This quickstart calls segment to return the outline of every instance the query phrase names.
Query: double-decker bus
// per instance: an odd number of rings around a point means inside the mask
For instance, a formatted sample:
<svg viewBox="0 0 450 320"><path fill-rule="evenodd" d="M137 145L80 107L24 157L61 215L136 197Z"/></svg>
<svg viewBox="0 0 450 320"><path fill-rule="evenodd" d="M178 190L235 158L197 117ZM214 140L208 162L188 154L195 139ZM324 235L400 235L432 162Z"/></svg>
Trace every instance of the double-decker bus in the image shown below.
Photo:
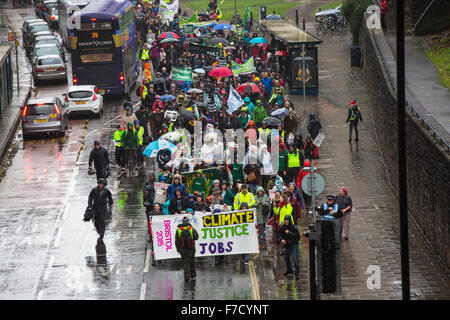
<svg viewBox="0 0 450 320"><path fill-rule="evenodd" d="M74 28L71 34L71 49L73 81L73 85L95 84L104 94L127 94L136 82L139 72L139 62L137 58L136 33L133 6L130 1L116 0L97 0L92 2L74 16Z"/></svg>
<svg viewBox="0 0 450 320"><path fill-rule="evenodd" d="M59 32L63 41L64 45L70 50L70 44L69 37L70 37L72 18L75 13L81 10L86 7L90 3L86 0L59 0L58 3L59 20L58 25Z"/></svg>

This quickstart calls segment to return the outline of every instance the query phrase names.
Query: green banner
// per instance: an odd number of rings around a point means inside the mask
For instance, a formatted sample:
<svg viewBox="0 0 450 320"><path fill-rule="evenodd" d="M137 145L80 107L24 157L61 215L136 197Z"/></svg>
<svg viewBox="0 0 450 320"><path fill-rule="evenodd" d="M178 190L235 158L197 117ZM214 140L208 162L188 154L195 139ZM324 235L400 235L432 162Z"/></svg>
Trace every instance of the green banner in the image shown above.
<svg viewBox="0 0 450 320"><path fill-rule="evenodd" d="M191 23L198 22L198 17L197 13L194 13L191 17L187 19L181 18L179 20L180 25L188 24Z"/></svg>
<svg viewBox="0 0 450 320"><path fill-rule="evenodd" d="M187 81L192 81L192 69L190 68L188 68L174 67L176 66L172 67L171 75L170 76L172 80Z"/></svg>
<svg viewBox="0 0 450 320"><path fill-rule="evenodd" d="M253 57L251 57L248 61L242 64L238 64L234 62L232 62L232 70L234 75L238 75L243 74L250 73L254 72L254 66Z"/></svg>
<svg viewBox="0 0 450 320"><path fill-rule="evenodd" d="M191 42L189 42L188 49L186 50L190 53L195 53L204 54L216 57L222 57L223 55L223 51L221 48L217 47L204 45L198 44Z"/></svg>

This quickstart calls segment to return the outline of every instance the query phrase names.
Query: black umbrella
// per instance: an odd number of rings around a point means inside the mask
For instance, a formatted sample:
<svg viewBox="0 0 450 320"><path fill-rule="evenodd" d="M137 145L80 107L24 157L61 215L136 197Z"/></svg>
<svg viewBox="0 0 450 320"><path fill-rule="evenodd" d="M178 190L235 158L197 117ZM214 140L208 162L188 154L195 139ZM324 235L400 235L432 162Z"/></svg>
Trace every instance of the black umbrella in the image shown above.
<svg viewBox="0 0 450 320"><path fill-rule="evenodd" d="M227 46L229 44L228 40L225 39L221 37L216 37L214 38L207 43L210 44L215 44L213 45L217 44L222 43L222 45Z"/></svg>
<svg viewBox="0 0 450 320"><path fill-rule="evenodd" d="M268 126L277 126L281 124L281 120L275 117L269 117L265 118L262 122L262 123L267 125Z"/></svg>
<svg viewBox="0 0 450 320"><path fill-rule="evenodd" d="M184 42L192 42L197 43L201 41L197 38L186 38Z"/></svg>
<svg viewBox="0 0 450 320"><path fill-rule="evenodd" d="M183 109L179 111L179 113L185 120L189 121L193 119L194 119L194 113L186 109Z"/></svg>
<svg viewBox="0 0 450 320"><path fill-rule="evenodd" d="M271 112L270 116L275 117L282 119L284 117L289 115L290 114L290 110L286 108L282 107L284 108L279 108L274 111Z"/></svg>

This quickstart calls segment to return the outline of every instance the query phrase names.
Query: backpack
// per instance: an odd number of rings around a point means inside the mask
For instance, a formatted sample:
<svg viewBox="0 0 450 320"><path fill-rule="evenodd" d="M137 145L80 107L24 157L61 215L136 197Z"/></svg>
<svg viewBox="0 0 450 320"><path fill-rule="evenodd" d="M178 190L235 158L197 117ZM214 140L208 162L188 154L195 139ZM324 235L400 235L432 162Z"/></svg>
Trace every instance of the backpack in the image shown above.
<svg viewBox="0 0 450 320"><path fill-rule="evenodd" d="M313 151L313 157L316 159L320 158L319 157L319 150L317 149L319 149L316 145Z"/></svg>
<svg viewBox="0 0 450 320"><path fill-rule="evenodd" d="M190 231L192 227L189 227L182 230L181 229L180 242L180 248L183 249L192 249L194 246L194 240L192 236L191 238L191 231Z"/></svg>

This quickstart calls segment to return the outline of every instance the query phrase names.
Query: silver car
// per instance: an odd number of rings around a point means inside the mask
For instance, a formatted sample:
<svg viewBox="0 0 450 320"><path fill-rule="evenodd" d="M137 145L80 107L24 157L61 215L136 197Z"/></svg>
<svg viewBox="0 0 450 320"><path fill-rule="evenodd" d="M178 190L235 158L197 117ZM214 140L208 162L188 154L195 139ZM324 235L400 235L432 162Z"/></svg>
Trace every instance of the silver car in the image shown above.
<svg viewBox="0 0 450 320"><path fill-rule="evenodd" d="M40 35L36 37L33 44L33 49L34 47L34 46L42 44L53 44L57 45L61 52L64 52L63 46L59 39L56 36L52 35Z"/></svg>
<svg viewBox="0 0 450 320"><path fill-rule="evenodd" d="M25 36L29 25L34 23L41 22L46 22L42 19L36 18L38 19L32 18L34 19L29 19L25 20L22 26L22 35L24 40L25 38Z"/></svg>
<svg viewBox="0 0 450 320"><path fill-rule="evenodd" d="M68 121L67 114L60 99L57 97L47 97L49 98L30 99L21 111L22 123L22 129L24 140L28 137L29 134L36 133L55 133L58 135L64 136L68 125Z"/></svg>
<svg viewBox="0 0 450 320"><path fill-rule="evenodd" d="M27 48L29 48L36 33L45 31L51 33L51 32L47 23L43 22L45 23L38 22L40 23L30 24L25 34L25 44Z"/></svg>
<svg viewBox="0 0 450 320"><path fill-rule="evenodd" d="M64 79L67 83L67 71L66 66L60 55L57 54L53 55L48 55L39 57L34 61L32 71L34 80L36 85L42 80L49 80Z"/></svg>
<svg viewBox="0 0 450 320"><path fill-rule="evenodd" d="M54 44L45 44L35 45L31 54L31 62L35 61L38 57L50 55L60 55L63 61L65 61L64 52L65 51L61 52L57 45L53 43Z"/></svg>

